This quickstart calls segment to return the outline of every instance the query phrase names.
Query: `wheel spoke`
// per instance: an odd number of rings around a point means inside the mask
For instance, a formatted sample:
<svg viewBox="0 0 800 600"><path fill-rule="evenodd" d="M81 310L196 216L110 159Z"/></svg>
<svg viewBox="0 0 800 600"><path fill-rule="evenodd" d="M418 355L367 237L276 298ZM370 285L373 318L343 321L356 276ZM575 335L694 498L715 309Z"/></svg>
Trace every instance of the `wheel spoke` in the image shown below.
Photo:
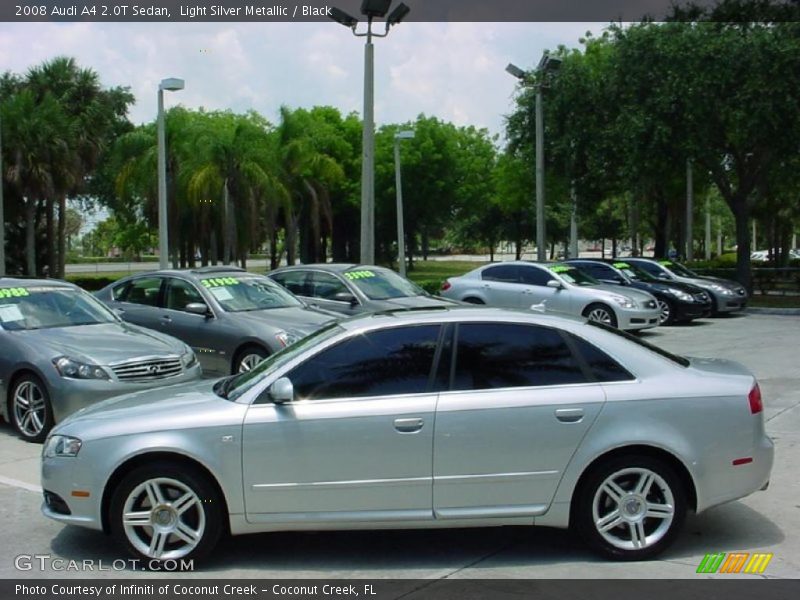
<svg viewBox="0 0 800 600"><path fill-rule="evenodd" d="M200 502L192 492L188 492L176 500L172 502L172 506L179 516L194 506Z"/></svg>
<svg viewBox="0 0 800 600"><path fill-rule="evenodd" d="M41 417L37 411L31 411L29 414L33 423L33 428L35 433L38 433L43 427L43 423Z"/></svg>
<svg viewBox="0 0 800 600"><path fill-rule="evenodd" d="M158 483L154 481L150 481L146 483L146 491L147 495L152 507L164 503L164 499L160 488Z"/></svg>
<svg viewBox="0 0 800 600"><path fill-rule="evenodd" d="M134 511L123 514L123 524L137 527L146 526L151 526L150 515L150 511Z"/></svg>
<svg viewBox="0 0 800 600"><path fill-rule="evenodd" d="M631 522L628 524L631 538L631 541L636 549L644 548L646 544L646 535L644 529L644 525L642 521L637 522Z"/></svg>
<svg viewBox="0 0 800 600"><path fill-rule="evenodd" d="M598 531L603 532L610 530L622 523L619 510L616 509L595 522Z"/></svg>
<svg viewBox="0 0 800 600"><path fill-rule="evenodd" d="M666 504L647 503L647 512L644 516L659 519L666 519L671 518L674 512L673 506Z"/></svg>
<svg viewBox="0 0 800 600"><path fill-rule="evenodd" d="M653 473L648 471L641 474L641 475L634 491L635 493L645 497L648 495L655 478Z"/></svg>
<svg viewBox="0 0 800 600"><path fill-rule="evenodd" d="M180 521L173 533L178 537L189 544L194 545L197 543L200 537L200 532L193 529L187 524L182 521Z"/></svg>
<svg viewBox="0 0 800 600"><path fill-rule="evenodd" d="M616 504L619 504L622 498L626 493L621 487L612 480L608 480L604 485L602 489Z"/></svg>
<svg viewBox="0 0 800 600"><path fill-rule="evenodd" d="M169 534L160 532L156 528L153 532L148 551L149 555L154 558L159 558L162 554Z"/></svg>

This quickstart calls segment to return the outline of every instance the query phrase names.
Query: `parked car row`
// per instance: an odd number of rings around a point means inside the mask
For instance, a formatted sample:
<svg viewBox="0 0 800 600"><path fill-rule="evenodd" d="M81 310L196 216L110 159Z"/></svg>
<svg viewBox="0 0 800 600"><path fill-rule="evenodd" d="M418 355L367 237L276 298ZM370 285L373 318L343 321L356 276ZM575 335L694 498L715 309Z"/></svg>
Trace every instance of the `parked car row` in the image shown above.
<svg viewBox="0 0 800 600"><path fill-rule="evenodd" d="M533 308L567 315L580 316L625 330L638 330L690 320L722 312L728 312L745 309L747 296L743 287L737 283L722 279L700 276L674 261L627 258L623 259L572 259L559 263L538 263L519 261L492 264L478 268L460 277L450 278L442 284L441 293L444 297L469 303L510 308Z"/></svg>

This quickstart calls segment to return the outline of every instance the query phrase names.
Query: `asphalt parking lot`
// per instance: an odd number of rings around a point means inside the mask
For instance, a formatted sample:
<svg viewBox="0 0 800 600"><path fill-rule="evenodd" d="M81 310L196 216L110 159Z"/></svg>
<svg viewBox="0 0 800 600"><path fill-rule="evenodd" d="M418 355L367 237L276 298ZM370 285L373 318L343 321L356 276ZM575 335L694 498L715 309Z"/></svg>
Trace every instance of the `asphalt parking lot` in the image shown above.
<svg viewBox="0 0 800 600"><path fill-rule="evenodd" d="M644 339L683 355L729 358L743 363L757 375L763 393L768 432L776 443L776 460L769 490L689 518L678 542L656 561L636 563L609 563L596 558L569 532L542 528L511 528L409 531L374 531L335 533L276 533L240 537L222 542L210 561L182 577L271 578L337 577L349 578L696 578L695 570L706 553L743 551L775 553L763 577L800 578L800 342L800 318L794 316L738 315L642 333ZM103 534L55 523L40 515L39 462L40 446L19 441L6 423L0 423L0 511L4 541L0 553L0 578L160 576L151 572L113 569L95 572L42 570L35 565L29 570L19 570L14 566L19 555L43 555L77 561L101 559L107 565L126 556Z"/></svg>

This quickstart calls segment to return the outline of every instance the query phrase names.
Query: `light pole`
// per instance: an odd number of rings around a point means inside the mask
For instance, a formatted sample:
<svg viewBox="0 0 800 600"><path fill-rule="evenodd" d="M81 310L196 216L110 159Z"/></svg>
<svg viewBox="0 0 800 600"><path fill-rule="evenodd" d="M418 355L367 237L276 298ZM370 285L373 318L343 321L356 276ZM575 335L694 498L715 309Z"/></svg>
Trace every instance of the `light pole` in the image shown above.
<svg viewBox="0 0 800 600"><path fill-rule="evenodd" d="M158 109L157 126L158 148L158 203L159 233L159 264L161 269L168 268L169 255L168 240L167 198L166 179L166 151L163 91L176 91L184 89L184 80L176 78L167 78L160 82L158 90Z"/></svg>
<svg viewBox="0 0 800 600"><path fill-rule="evenodd" d="M4 183L3 158L2 147L2 113L2 106L0 103L0 277L4 277L6 273L5 240L4 202L4 197L3 193Z"/></svg>
<svg viewBox="0 0 800 600"><path fill-rule="evenodd" d="M693 176L693 168L691 159L687 159L686 164L686 245L685 260L689 262L693 261L693 210L694 199Z"/></svg>
<svg viewBox="0 0 800 600"><path fill-rule="evenodd" d="M386 37L391 27L400 23L410 11L409 7L403 3L398 4L387 17L383 35L372 32L373 19L385 17L393 0L362 0L361 12L367 19L367 28L365 33L356 33L358 19L335 7L331 8L330 15L333 20L349 28L355 37L366 37L364 60L364 94L362 152L361 218L360 255L360 263L365 264L374 264L375 251L374 224L374 47L372 41L372 37Z"/></svg>
<svg viewBox="0 0 800 600"><path fill-rule="evenodd" d="M399 272L401 276L406 277L405 249L404 234L402 191L401 172L400 149L400 140L414 138L414 131L398 131L394 137L394 150L396 181L397 226L398 232L398 254Z"/></svg>
<svg viewBox="0 0 800 600"><path fill-rule="evenodd" d="M532 83L536 94L535 109L536 196L536 233L537 259L540 263L546 260L546 229L545 218L544 145L543 110L543 88L546 82L546 75L557 70L561 64L561 59L551 56L545 52L535 71L536 79L531 79L526 72L511 63L506 67L506 71L524 83Z"/></svg>

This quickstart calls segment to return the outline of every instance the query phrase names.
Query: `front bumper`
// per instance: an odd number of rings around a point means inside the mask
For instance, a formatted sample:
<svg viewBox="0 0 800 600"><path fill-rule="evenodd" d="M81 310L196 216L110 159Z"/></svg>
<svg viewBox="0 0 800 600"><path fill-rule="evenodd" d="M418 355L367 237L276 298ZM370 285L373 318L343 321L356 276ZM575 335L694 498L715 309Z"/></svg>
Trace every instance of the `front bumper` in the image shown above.
<svg viewBox="0 0 800 600"><path fill-rule="evenodd" d="M45 498L40 509L44 515L59 522L98 530L102 530L101 507L102 489L97 487L97 482L92 481L92 469L84 461L79 453L77 457L42 457L41 468L41 483ZM77 491L89 492L89 496L72 494Z"/></svg>
<svg viewBox="0 0 800 600"><path fill-rule="evenodd" d="M51 400L55 421L59 422L71 414L85 407L119 395L194 381L200 378L203 373L198 363L178 375L170 378L139 382L122 382L110 380L87 380L63 378L55 375L49 380Z"/></svg>
<svg viewBox="0 0 800 600"><path fill-rule="evenodd" d="M640 330L658 326L659 322L660 312L658 308L650 309L628 309L616 306L614 308L617 318L618 328L622 330Z"/></svg>
<svg viewBox="0 0 800 600"><path fill-rule="evenodd" d="M687 321L705 317L711 314L714 305L710 302L703 303L678 301L673 300L675 311L675 319L679 321Z"/></svg>

